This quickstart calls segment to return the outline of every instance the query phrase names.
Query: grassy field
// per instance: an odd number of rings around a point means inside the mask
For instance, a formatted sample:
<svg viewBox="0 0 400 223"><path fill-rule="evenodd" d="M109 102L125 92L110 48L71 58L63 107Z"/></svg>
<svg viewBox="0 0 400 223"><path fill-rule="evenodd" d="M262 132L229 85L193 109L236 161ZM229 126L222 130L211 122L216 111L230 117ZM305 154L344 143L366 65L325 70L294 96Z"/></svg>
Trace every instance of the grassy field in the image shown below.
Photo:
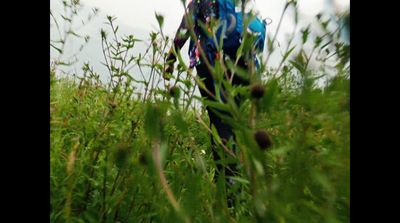
<svg viewBox="0 0 400 223"><path fill-rule="evenodd" d="M169 41L159 33L152 33L149 54L150 62L144 59L146 55L117 58L133 48L135 40L132 36L110 39L102 31L105 54L110 72L111 82L103 83L89 65L83 68L84 75L80 77L60 77L55 69L50 70L51 153L50 162L51 209L50 222L286 222L333 223L350 221L350 93L348 46L338 40L333 33L311 40L306 30L303 34L303 44L309 41L314 46L311 52L327 53L323 57L335 54L334 76L322 87L317 84L321 71L312 70L308 65L312 54L300 51L293 57L289 56L292 52L289 46L278 70L268 70L264 59L260 72L248 75L266 77L259 79L251 79L250 87L233 87L223 79L219 84L227 89L228 103L212 103L193 95L193 90L197 85L183 61L169 85L159 86L162 81L163 57ZM232 147L232 141L223 143L209 123L204 106L192 106L193 101L230 112L232 117L222 117L232 124L237 138L238 153L224 156L221 165L238 164L240 174L233 179L236 183L233 187L226 187L223 173L215 180L216 163L212 158L210 134L217 138L218 150L222 153ZM142 82L135 80L126 69L131 64L150 68L150 72L142 74L145 78ZM222 77L225 68L241 73L234 65L216 63L215 75ZM235 106L231 99L240 92L245 98L241 106ZM235 205L229 209L226 203L226 194L235 194ZM108 20L114 34L118 35L111 16ZM271 146L263 146L263 141L271 139ZM144 86L145 92L138 90L138 85ZM272 50L272 43L267 50Z"/></svg>

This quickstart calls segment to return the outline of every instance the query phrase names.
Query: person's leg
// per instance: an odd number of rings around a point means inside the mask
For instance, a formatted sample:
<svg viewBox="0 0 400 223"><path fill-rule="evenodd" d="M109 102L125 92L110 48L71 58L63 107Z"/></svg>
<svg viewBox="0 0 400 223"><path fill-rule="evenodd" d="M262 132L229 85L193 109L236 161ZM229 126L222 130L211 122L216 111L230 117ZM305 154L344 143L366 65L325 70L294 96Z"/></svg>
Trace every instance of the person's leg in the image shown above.
<svg viewBox="0 0 400 223"><path fill-rule="evenodd" d="M228 142L231 138L233 140L233 144L231 149L236 153L236 149L235 136L231 125L228 123L223 122L223 121L217 112L224 115L230 116L230 114L207 106L207 109L210 121L210 126L214 125L222 141ZM213 156L214 160L217 161L216 168L217 166L217 171L214 180L218 179L220 173L225 170L226 182L230 188L234 185L234 181L229 178L237 175L237 164L229 164L227 167L223 168L223 165L219 163L221 157L218 151L220 147L217 146L211 134L211 140ZM210 73L207 68L203 63L195 67L200 78L204 79L203 81L208 91L215 95L214 82ZM249 81L241 78L237 75L235 75L232 84L235 85L249 85ZM235 194L230 193L228 196L228 207L232 207L235 201ZM200 88L200 94L208 100L215 101L215 99L211 96L204 90ZM242 58L237 65L241 66L244 70L248 67ZM236 104L240 106L241 100L241 96L237 96L235 99ZM226 154L223 150L221 154Z"/></svg>
<svg viewBox="0 0 400 223"><path fill-rule="evenodd" d="M229 115L228 113L221 111L217 109L206 106L206 107L210 121L210 126L214 125L218 133L218 134L222 141L229 141L230 138L233 138L233 134L232 127L227 123L223 122L217 112L225 115ZM199 77L203 79L204 84L209 92L215 95L214 83L210 73L207 68L204 64L199 64L201 65L196 66L196 70ZM211 141L212 147L213 157L215 161L220 161L221 158L218 152L218 147L214 139L211 134ZM208 100L214 101L216 100L205 91L201 88L199 88L202 96ZM230 165L228 170L226 168L226 176L232 176L235 169L234 165ZM217 163L217 168L216 179L218 176L218 172L221 172L223 169L221 164Z"/></svg>
<svg viewBox="0 0 400 223"><path fill-rule="evenodd" d="M237 200L238 200L237 197L241 192L240 184L235 186L236 182L232 179L228 179L228 183L232 190L227 194L227 197L228 207L233 207ZM235 86L248 86L249 84L249 80L244 79L237 75L235 75L232 80L232 85ZM228 172L227 176L237 176L238 174L238 170L239 170L237 165L231 165L231 166L234 171L230 172ZM248 67L244 59L240 58L238 62L238 66L245 70L248 70ZM242 95L236 95L234 99L235 102L237 106L240 106L243 100L244 99ZM233 142L232 147L232 149L236 152L237 150L236 137L232 131ZM231 74L229 72L227 77L231 78Z"/></svg>

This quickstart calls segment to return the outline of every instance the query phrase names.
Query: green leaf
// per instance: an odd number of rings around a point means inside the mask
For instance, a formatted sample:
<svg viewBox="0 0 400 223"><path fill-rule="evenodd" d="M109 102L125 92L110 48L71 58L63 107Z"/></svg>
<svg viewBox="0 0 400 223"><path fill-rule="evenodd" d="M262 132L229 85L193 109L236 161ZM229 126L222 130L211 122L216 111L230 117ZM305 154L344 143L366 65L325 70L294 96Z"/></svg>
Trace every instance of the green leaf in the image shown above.
<svg viewBox="0 0 400 223"><path fill-rule="evenodd" d="M220 138L217 130L213 124L211 126L212 135L215 141L219 143L221 143L221 139Z"/></svg>
<svg viewBox="0 0 400 223"><path fill-rule="evenodd" d="M66 17L63 15L61 15L62 18L70 23L73 21L71 19Z"/></svg>
<svg viewBox="0 0 400 223"><path fill-rule="evenodd" d="M172 116L173 119L175 124L178 129L179 130L183 133L187 133L188 132L188 128L186 123L183 118L183 114L182 114L179 112L175 110L175 111Z"/></svg>
<svg viewBox="0 0 400 223"><path fill-rule="evenodd" d="M235 181L239 182L243 184L249 184L251 183L247 180L243 178L237 177L228 177L231 179Z"/></svg>
<svg viewBox="0 0 400 223"><path fill-rule="evenodd" d="M163 65L159 64L155 64L155 66L154 64L155 68L161 71L163 70Z"/></svg>
<svg viewBox="0 0 400 223"><path fill-rule="evenodd" d="M236 60L238 61L242 55L244 44L243 42L239 47L236 53Z"/></svg>
<svg viewBox="0 0 400 223"><path fill-rule="evenodd" d="M310 33L310 26L307 26L307 28L301 32L303 33L302 38L303 44L306 43L307 40Z"/></svg>
<svg viewBox="0 0 400 223"><path fill-rule="evenodd" d="M232 69L235 73L235 75L237 75L243 79L245 80L249 80L249 73L248 69L245 69L239 66L235 66L235 65L231 60L227 60L226 63L226 64L231 71Z"/></svg>
<svg viewBox="0 0 400 223"><path fill-rule="evenodd" d="M315 48L318 48L320 45L323 39L321 38L323 37L317 36L314 42L315 46Z"/></svg>
<svg viewBox="0 0 400 223"><path fill-rule="evenodd" d="M186 79L184 80L180 80L179 82L183 83L187 89L190 89L192 86L192 82L190 80Z"/></svg>
<svg viewBox="0 0 400 223"><path fill-rule="evenodd" d="M69 34L70 34L79 38L82 37L80 35L76 33L71 30L66 33Z"/></svg>
<svg viewBox="0 0 400 223"><path fill-rule="evenodd" d="M58 48L52 44L50 43L51 48L52 47L56 50L61 54L64 52L59 48Z"/></svg>
<svg viewBox="0 0 400 223"><path fill-rule="evenodd" d="M253 163L255 168L257 172L260 176L263 176L265 172L264 173L264 169L262 163L256 159L253 159Z"/></svg>
<svg viewBox="0 0 400 223"><path fill-rule="evenodd" d="M202 102L206 105L212 107L210 108L214 108L222 111L229 111L229 109L227 105L220 102L213 101L209 100L205 100Z"/></svg>
<svg viewBox="0 0 400 223"><path fill-rule="evenodd" d="M160 28L162 28L164 23L164 18L161 14L155 13L156 18Z"/></svg>
<svg viewBox="0 0 400 223"><path fill-rule="evenodd" d="M331 39L330 41L329 41L320 47L320 49L323 49L333 42Z"/></svg>
<svg viewBox="0 0 400 223"><path fill-rule="evenodd" d="M300 64L299 62L292 60L290 61L289 61L291 65L293 65L296 69L300 71L300 73L304 73L305 72L304 65L305 64Z"/></svg>
<svg viewBox="0 0 400 223"><path fill-rule="evenodd" d="M156 139L161 139L162 124L162 118L165 113L162 108L163 107L158 104L148 103L146 106L145 111L145 115L144 128L145 132L147 135L151 140Z"/></svg>
<svg viewBox="0 0 400 223"><path fill-rule="evenodd" d="M121 57L110 57L114 60L122 61L124 59Z"/></svg>
<svg viewBox="0 0 400 223"><path fill-rule="evenodd" d="M282 61L285 61L289 56L295 48L297 46L294 46L286 52L283 57Z"/></svg>
<svg viewBox="0 0 400 223"><path fill-rule="evenodd" d="M277 79L272 79L267 83L266 88L265 94L261 101L260 108L263 112L269 112L270 110L273 106L276 99L276 97L278 93L278 83Z"/></svg>
<svg viewBox="0 0 400 223"><path fill-rule="evenodd" d="M272 53L274 50L273 42L273 38L269 36L267 37L267 41L268 49L269 53Z"/></svg>

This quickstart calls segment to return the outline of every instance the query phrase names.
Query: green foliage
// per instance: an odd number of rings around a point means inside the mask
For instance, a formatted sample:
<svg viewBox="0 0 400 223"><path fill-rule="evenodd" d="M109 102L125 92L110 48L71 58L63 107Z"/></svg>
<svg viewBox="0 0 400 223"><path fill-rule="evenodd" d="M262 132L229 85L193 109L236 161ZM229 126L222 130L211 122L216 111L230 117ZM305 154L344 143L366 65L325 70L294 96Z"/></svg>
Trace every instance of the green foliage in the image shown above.
<svg viewBox="0 0 400 223"><path fill-rule="evenodd" d="M310 52L303 48L298 52L290 45L283 54L282 64L275 70L262 69L257 77L252 76L256 72L240 69L234 61L227 62L219 61L212 70L217 82L216 87L226 98L226 102L205 100L194 95L196 85L201 87L201 83L186 66L179 55L180 66L169 84L161 81L169 38L161 32L151 32L149 46L145 54L129 55L138 40L131 35L120 38L114 17L106 17L113 36L112 41L104 28L101 32L104 64L109 69L110 81L103 84L88 63L84 65L82 77L58 77L54 67L50 71L50 170L51 222L348 222L350 201L350 136L349 115L350 109L349 46L336 38L334 31L315 37L311 28L305 28L301 34L302 45L309 44L315 46ZM213 126L208 126L209 120L205 109L193 104L196 100L216 111L223 120L232 124L236 137L236 143L231 139L221 139ZM317 84L322 74L309 66L312 57L324 67L328 66L326 60L322 59L328 47L334 61L335 73L323 87ZM236 183L232 186L226 185L223 172L215 180L216 164L236 164L240 173L231 179ZM234 86L224 77L227 71L248 78L250 86ZM216 149L223 159L217 163L213 160L210 139L211 133L217 141ZM131 66L139 66L143 78L139 80L130 71ZM227 196L235 196L235 203L232 208L227 208ZM161 29L163 25L163 16L155 14ZM245 42L241 47L242 53L251 51ZM268 42L269 50L276 47L272 39ZM236 97L241 97L244 102L239 105L235 104ZM296 5L298 1L288 1L287 6ZM267 67L267 60L261 60L261 67ZM234 143L238 151L229 153ZM144 67L149 68L149 73L142 71Z"/></svg>

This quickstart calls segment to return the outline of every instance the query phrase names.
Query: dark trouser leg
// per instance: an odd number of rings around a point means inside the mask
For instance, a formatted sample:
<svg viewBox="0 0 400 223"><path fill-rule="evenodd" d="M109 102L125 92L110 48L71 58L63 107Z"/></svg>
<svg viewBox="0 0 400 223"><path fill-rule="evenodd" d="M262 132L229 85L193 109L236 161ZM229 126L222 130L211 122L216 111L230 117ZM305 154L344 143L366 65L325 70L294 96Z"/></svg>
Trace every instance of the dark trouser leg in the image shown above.
<svg viewBox="0 0 400 223"><path fill-rule="evenodd" d="M214 125L221 139L227 141L232 138L235 141L235 137L232 128L228 123L224 123L220 117L216 112L225 115L229 116L230 114L226 112L213 108L207 107L207 109L210 121L210 126ZM213 80L211 75L207 68L204 64L199 64L196 68L198 74L200 78L204 79L203 81L208 91L215 95L215 90ZM222 160L217 150L217 146L215 141L211 135L211 142L213 149L213 156L215 161ZM226 176L234 176L236 171L236 165L231 164L225 170ZM202 96L208 100L215 101L215 99L211 96L204 90L200 88L200 92ZM235 76L233 80L233 84L237 85L242 84L247 84L243 80ZM222 165L217 163L217 168L218 172L222 172ZM234 99L238 105L240 102L240 98L238 97ZM217 173L215 177L218 177Z"/></svg>
<svg viewBox="0 0 400 223"><path fill-rule="evenodd" d="M210 126L214 125L221 139L229 140L229 138L233 137L233 133L232 128L229 124L223 122L216 112L223 113L223 112L213 108L207 106L207 110L210 121ZM211 75L207 68L203 63L195 67L200 78L204 79L203 81L208 91L215 95L214 83ZM217 151L217 146L215 140L211 135L211 141L214 161L219 161L221 158ZM206 100L215 101L215 99L211 96L203 89L199 88L202 97L208 99ZM222 165L217 163L218 172L222 171ZM225 115L228 115L225 111ZM217 178L217 173L216 176Z"/></svg>
<svg viewBox="0 0 400 223"><path fill-rule="evenodd" d="M217 113L215 111L224 115L231 115L213 108L207 107L207 109L210 121L210 126L214 125L218 133L220 138L227 141L232 138L235 142L235 137L232 128L228 123L224 123ZM218 179L219 174L225 169L225 176L229 177L237 175L237 171L236 164L229 164L227 168L223 168L223 165L218 163L221 159L216 143L211 134L211 140L213 155L214 160L217 161L217 171L214 180ZM205 85L208 91L215 95L214 83L211 75L204 63L196 67L197 72L199 77L202 78ZM248 85L248 82L242 79L237 76L233 77L233 85ZM215 99L211 96L204 90L200 88L200 94L208 100L215 101ZM231 193L228 197L228 206L232 208L235 198L234 200L235 195ZM233 181L229 179L225 180L229 186L232 186ZM239 96L235 98L235 102L239 105L241 100ZM239 66L245 67L244 61L239 61ZM233 148L234 152L236 152L236 145L234 142ZM220 153L225 155L225 152Z"/></svg>

